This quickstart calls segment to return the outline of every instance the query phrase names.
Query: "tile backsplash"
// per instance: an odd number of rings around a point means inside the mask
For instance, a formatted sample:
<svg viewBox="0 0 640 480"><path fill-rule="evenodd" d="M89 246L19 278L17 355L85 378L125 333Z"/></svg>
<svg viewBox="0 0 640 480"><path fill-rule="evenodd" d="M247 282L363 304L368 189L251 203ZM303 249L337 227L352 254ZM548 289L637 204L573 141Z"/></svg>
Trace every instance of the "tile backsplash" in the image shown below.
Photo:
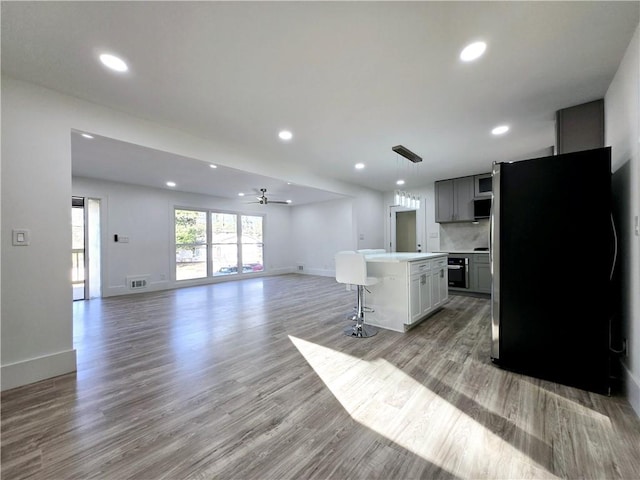
<svg viewBox="0 0 640 480"><path fill-rule="evenodd" d="M440 224L440 249L444 251L467 250L472 250L477 247L489 247L489 228L490 224L489 219L479 220L478 224L470 223L448 223Z"/></svg>

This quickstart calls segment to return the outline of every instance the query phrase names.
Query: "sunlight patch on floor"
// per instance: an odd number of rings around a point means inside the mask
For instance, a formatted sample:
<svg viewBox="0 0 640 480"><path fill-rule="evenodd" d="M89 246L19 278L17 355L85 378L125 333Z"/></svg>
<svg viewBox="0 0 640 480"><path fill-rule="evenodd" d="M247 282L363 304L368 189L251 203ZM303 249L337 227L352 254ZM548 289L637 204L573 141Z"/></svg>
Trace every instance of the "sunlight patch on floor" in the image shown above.
<svg viewBox="0 0 640 480"><path fill-rule="evenodd" d="M353 419L411 452L460 477L469 478L501 477L506 478L557 478L544 467L459 409L418 382L384 359L366 361L289 335L290 340ZM509 459L507 463L497 464L496 458Z"/></svg>

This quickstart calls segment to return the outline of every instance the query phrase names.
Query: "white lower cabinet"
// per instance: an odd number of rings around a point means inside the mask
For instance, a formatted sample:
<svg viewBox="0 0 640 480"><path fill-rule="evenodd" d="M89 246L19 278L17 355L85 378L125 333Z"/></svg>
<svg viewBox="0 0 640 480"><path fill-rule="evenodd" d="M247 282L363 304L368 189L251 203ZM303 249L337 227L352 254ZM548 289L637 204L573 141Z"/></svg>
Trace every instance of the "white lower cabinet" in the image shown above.
<svg viewBox="0 0 640 480"><path fill-rule="evenodd" d="M377 284L367 287L368 291L365 295L365 305L371 307L373 311L365 314L365 322L372 325L396 331L403 332L417 324L443 305L448 297L447 268L447 254L436 256L430 259L422 259L414 261L380 261L367 263L368 274L379 279Z"/></svg>
<svg viewBox="0 0 640 480"><path fill-rule="evenodd" d="M426 262L422 265L414 265L410 267L410 282L409 293L410 315L410 323L412 324L420 320L430 313L444 304L448 297L447 266L447 260L445 258Z"/></svg>

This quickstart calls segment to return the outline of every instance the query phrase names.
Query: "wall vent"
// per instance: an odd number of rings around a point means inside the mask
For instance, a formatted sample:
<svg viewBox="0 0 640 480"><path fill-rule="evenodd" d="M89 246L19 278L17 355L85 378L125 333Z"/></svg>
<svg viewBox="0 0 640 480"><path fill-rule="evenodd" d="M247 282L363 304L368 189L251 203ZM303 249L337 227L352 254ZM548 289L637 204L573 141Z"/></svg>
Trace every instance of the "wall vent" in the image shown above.
<svg viewBox="0 0 640 480"><path fill-rule="evenodd" d="M303 271L304 269L303 265L298 265L298 271Z"/></svg>
<svg viewBox="0 0 640 480"><path fill-rule="evenodd" d="M127 282L128 288L134 290L144 289L148 287L150 278L147 274L142 276L127 276Z"/></svg>

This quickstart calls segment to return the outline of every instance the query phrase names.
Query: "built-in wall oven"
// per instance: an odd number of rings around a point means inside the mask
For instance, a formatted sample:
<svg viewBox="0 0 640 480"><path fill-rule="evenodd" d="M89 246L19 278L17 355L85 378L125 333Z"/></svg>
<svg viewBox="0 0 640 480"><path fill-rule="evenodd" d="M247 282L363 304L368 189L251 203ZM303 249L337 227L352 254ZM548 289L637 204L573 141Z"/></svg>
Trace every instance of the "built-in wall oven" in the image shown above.
<svg viewBox="0 0 640 480"><path fill-rule="evenodd" d="M469 289L469 258L467 257L455 256L450 254L448 258L448 283L449 287L458 288L462 288Z"/></svg>

